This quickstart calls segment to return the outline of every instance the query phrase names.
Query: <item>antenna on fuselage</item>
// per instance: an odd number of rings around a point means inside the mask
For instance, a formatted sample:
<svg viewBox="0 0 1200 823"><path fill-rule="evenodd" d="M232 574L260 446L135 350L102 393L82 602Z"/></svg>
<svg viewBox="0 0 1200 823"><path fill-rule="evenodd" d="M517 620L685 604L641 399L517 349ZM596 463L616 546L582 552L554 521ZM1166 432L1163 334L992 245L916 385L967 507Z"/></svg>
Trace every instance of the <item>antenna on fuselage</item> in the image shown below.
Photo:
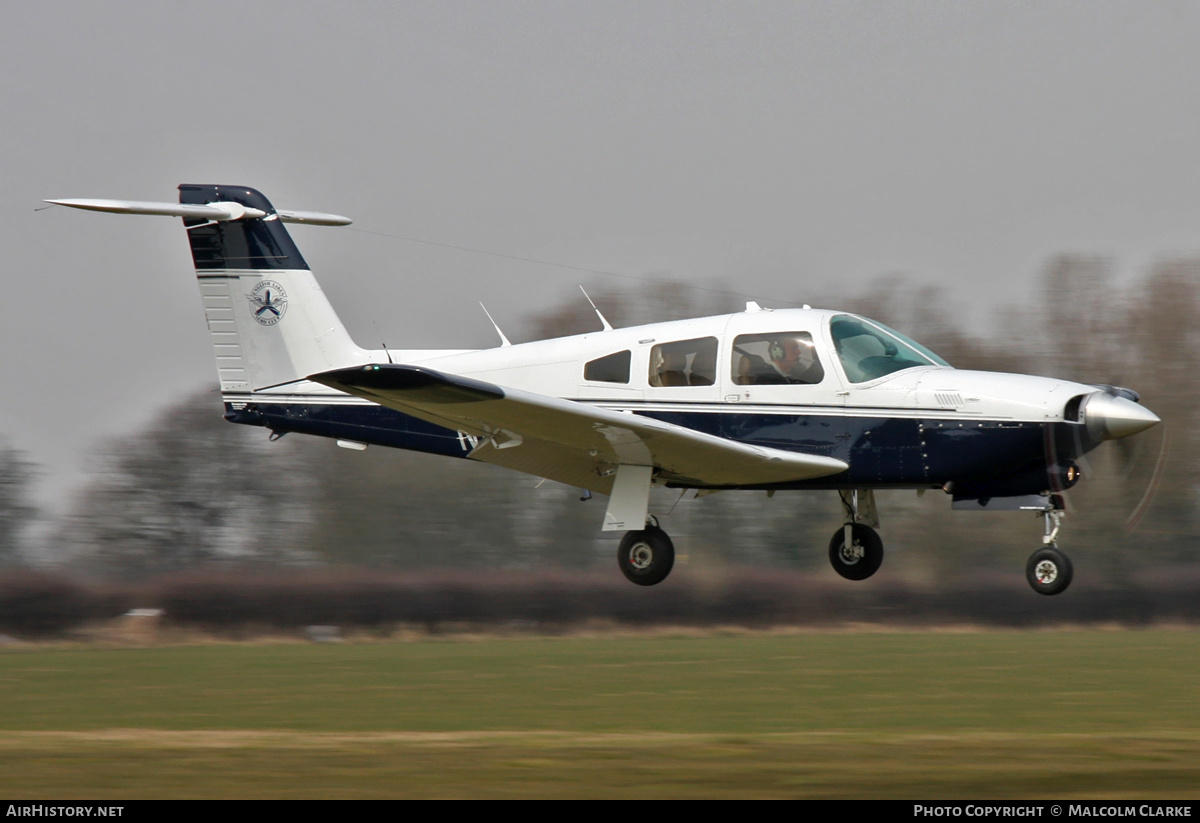
<svg viewBox="0 0 1200 823"><path fill-rule="evenodd" d="M497 332L502 342L500 347L507 347L513 345L504 334L496 322L492 317L482 302L480 300L479 304Z"/></svg>
<svg viewBox="0 0 1200 823"><path fill-rule="evenodd" d="M602 324L604 331L611 331L614 329L597 307L581 284L580 287L581 290L591 306L596 313Z"/></svg>
<svg viewBox="0 0 1200 823"><path fill-rule="evenodd" d="M389 364L393 364L393 361L385 342L383 341L377 325L373 319L372 323L375 328L376 333L379 337L381 341L381 346L387 358Z"/></svg>

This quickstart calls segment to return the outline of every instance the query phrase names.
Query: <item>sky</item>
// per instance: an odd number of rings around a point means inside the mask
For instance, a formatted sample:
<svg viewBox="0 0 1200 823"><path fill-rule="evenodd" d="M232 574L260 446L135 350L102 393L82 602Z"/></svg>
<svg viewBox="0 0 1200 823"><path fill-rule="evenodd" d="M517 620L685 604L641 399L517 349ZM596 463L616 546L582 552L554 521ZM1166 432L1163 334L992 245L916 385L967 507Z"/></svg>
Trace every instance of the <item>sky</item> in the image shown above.
<svg viewBox="0 0 1200 823"><path fill-rule="evenodd" d="M188 248L178 220L38 209L45 198L86 197L175 201L179 183L226 183L257 187L279 208L335 212L356 220L350 228L293 227L293 235L357 342L370 348L477 347L497 342L478 301L507 329L585 287L600 289L631 282L579 269L729 288L768 305L796 305L834 285L850 292L892 272L942 286L972 307L1033 300L1039 272L1053 253L1070 252L1111 256L1120 271L1137 272L1162 255L1200 254L1200 6L1190 2L673 2L642 0L487 2L65 2L7 3L0 38L0 139L5 171L0 207L4 297L0 304L0 434L42 466L42 502L60 502L107 438L135 433L166 406L216 382Z"/></svg>

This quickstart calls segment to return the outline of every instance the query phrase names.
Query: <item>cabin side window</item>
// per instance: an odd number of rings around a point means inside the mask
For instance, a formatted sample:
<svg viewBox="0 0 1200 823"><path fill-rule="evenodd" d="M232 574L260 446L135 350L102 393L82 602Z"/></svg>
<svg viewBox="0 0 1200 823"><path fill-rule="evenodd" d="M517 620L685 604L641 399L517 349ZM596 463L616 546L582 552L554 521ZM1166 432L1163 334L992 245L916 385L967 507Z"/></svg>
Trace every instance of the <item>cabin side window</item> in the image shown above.
<svg viewBox="0 0 1200 823"><path fill-rule="evenodd" d="M649 386L654 387L709 386L715 384L718 341L716 337L701 338L658 344L651 348L649 370Z"/></svg>
<svg viewBox="0 0 1200 823"><path fill-rule="evenodd" d="M735 384L744 385L814 384L822 382L825 374L824 369L817 354L812 335L807 332L790 331L765 334L741 335L736 338L733 345L732 378Z"/></svg>
<svg viewBox="0 0 1200 823"><path fill-rule="evenodd" d="M630 380L631 362L631 353L628 349L587 362L584 369L584 379L588 381L628 384Z"/></svg>

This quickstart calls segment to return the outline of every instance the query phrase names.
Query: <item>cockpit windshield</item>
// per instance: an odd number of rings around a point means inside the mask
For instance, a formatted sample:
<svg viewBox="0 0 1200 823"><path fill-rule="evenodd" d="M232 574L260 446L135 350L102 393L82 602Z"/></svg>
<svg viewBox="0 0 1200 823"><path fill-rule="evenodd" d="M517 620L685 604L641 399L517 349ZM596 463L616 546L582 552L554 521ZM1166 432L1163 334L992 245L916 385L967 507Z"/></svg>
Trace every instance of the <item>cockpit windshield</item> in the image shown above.
<svg viewBox="0 0 1200 823"><path fill-rule="evenodd" d="M901 334L876 322L848 315L837 315L830 321L830 329L836 350L847 377L853 383L863 383L905 369L921 366L950 366L946 361L931 351Z"/></svg>

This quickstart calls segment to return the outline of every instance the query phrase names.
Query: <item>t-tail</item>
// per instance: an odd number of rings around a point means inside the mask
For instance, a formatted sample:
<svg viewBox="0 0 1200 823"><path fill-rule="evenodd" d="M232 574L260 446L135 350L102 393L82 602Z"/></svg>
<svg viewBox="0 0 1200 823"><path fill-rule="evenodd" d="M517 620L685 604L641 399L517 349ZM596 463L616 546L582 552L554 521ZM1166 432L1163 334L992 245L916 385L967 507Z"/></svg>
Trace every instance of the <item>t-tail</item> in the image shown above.
<svg viewBox="0 0 1200 823"><path fill-rule="evenodd" d="M283 224L346 225L352 221L334 214L277 210L259 191L241 186L180 184L179 203L79 199L46 201L70 207L127 214L150 214L182 217L188 235L223 394L253 392L293 383L313 374L360 364L371 357L354 344Z"/></svg>

